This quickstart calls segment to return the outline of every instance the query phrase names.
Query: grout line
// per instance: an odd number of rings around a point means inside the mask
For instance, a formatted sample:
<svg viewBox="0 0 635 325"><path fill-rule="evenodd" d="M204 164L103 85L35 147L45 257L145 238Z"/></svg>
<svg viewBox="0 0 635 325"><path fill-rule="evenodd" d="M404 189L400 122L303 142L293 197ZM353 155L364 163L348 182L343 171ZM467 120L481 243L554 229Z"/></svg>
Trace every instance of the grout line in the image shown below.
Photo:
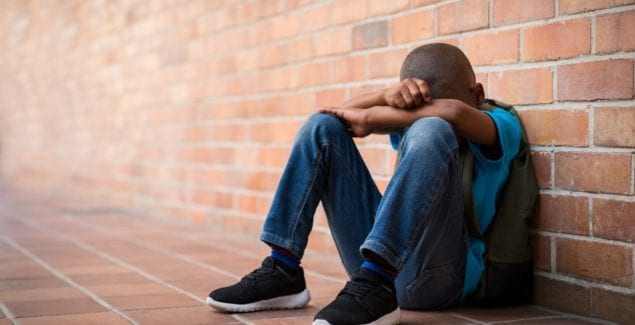
<svg viewBox="0 0 635 325"><path fill-rule="evenodd" d="M26 256L57 277L71 286L79 290L104 307L108 310L117 314L130 322L131 324L138 325L139 323L124 312L110 304L88 289L80 285L32 253L27 249L8 237L2 236L3 241Z"/></svg>
<svg viewBox="0 0 635 325"><path fill-rule="evenodd" d="M84 250L91 252L102 258L114 263L117 265L131 270L152 281L166 286L197 301L204 303L204 300L191 293L190 293L164 281L158 277L148 273L141 269L120 259L119 259L101 251L79 240L68 237L58 231L52 230L50 228L46 228L41 224L31 221L20 220L21 222L46 234L51 235L72 243Z"/></svg>
<svg viewBox="0 0 635 325"><path fill-rule="evenodd" d="M524 321L542 320L555 319L567 317L565 315L561 315L555 314L557 315L545 316L540 316L534 317L522 318L510 320L500 321L496 321L488 324L506 324L519 322Z"/></svg>
<svg viewBox="0 0 635 325"><path fill-rule="evenodd" d="M18 320L16 319L14 314L10 311L6 305L0 301L0 311L5 315L8 320L12 322L13 325L18 325L20 324Z"/></svg>
<svg viewBox="0 0 635 325"><path fill-rule="evenodd" d="M208 270L223 274L234 279L239 280L240 278L234 274L206 263L195 260L185 255L165 249L155 247L147 244L142 241L120 234L114 235L100 226L84 223L80 221L77 224L98 232L104 235L113 237L115 236L136 244L140 246L163 254L175 258L182 260ZM218 249L235 254L251 258L258 259L262 258L262 256L241 251L237 251L236 249L220 243L215 243L213 246L205 242L167 232L161 231L162 232L175 237L213 248ZM342 283L344 280L317 272L309 270L305 270L305 273L321 279L338 283ZM77 221L80 219L74 218L72 219Z"/></svg>
<svg viewBox="0 0 635 325"><path fill-rule="evenodd" d="M466 316L461 315L456 313L449 313L449 315L471 322L474 324L484 325L488 323L480 321L479 321Z"/></svg>
<svg viewBox="0 0 635 325"><path fill-rule="evenodd" d="M44 228L43 226L32 221L26 222L22 220L20 221L39 230L44 233L53 235L76 245L83 249L93 253L122 267L127 268L152 281L165 286L181 294L185 295L202 304L207 305L206 301L196 295L165 281L159 277L151 274L138 267L137 267L111 255L103 252L98 249L79 240L67 237L60 233L60 232ZM223 270L219 269L215 271L224 275L230 274ZM128 319L134 324L138 324L137 322L126 317ZM232 314L232 317L240 321L240 319L236 318L236 315ZM229 275L233 278L238 278L234 274ZM214 267L203 267L210 269L217 269ZM95 295L95 298L100 300L102 299ZM117 310L113 307L114 310Z"/></svg>

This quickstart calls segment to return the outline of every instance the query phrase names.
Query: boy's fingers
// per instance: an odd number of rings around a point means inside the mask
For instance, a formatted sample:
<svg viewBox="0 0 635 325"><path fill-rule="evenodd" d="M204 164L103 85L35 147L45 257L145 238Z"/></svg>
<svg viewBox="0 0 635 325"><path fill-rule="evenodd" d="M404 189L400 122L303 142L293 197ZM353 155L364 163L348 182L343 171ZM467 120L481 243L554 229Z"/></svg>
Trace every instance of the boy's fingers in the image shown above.
<svg viewBox="0 0 635 325"><path fill-rule="evenodd" d="M424 102L424 98L419 88L415 82L411 81L407 83L408 89L414 101L414 106L412 107L417 107L423 104Z"/></svg>
<svg viewBox="0 0 635 325"><path fill-rule="evenodd" d="M425 101L427 102L432 100L428 84L425 80L421 80L417 79L417 84Z"/></svg>
<svg viewBox="0 0 635 325"><path fill-rule="evenodd" d="M404 108L410 108L414 106L415 105L415 101L409 90L407 86L405 86L400 89L402 97L405 103L405 107L401 107Z"/></svg>

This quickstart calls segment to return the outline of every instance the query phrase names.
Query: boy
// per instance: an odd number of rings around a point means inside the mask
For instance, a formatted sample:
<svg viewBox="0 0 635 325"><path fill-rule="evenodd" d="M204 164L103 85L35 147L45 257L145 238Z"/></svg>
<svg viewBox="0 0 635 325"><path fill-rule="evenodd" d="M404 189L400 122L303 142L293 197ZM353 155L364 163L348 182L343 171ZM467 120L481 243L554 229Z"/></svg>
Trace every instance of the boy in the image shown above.
<svg viewBox="0 0 635 325"><path fill-rule="evenodd" d="M418 310L446 308L457 304L476 289L483 269L484 242L468 236L463 216L460 150L471 150L474 156L474 205L480 228L485 230L491 221L509 173L510 163L519 150L521 131L520 121L501 108L486 112L477 109L485 100L482 84L477 83L470 62L458 48L445 44L429 44L413 50L403 62L398 86L354 98L339 107L323 108L309 119L298 134L265 223L261 240L271 246L272 254L263 261L262 266L234 285L212 291L207 300L211 306L224 311L242 312L266 309L300 308L310 300L300 263L313 221L313 214L320 200L325 208L330 228L343 263L351 278L336 298L316 315L314 324L393 324L399 322L399 307ZM352 136L363 137L369 134L391 132L392 145L399 148L399 163L383 196L378 191L352 140Z"/></svg>

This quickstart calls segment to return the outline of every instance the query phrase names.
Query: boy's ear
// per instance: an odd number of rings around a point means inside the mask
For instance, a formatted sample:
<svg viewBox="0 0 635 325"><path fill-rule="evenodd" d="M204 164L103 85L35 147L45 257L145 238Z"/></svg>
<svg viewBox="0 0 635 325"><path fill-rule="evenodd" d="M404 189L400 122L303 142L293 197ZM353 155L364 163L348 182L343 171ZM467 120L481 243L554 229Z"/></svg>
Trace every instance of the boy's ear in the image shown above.
<svg viewBox="0 0 635 325"><path fill-rule="evenodd" d="M481 83L477 83L471 88L473 100L478 105L476 106L484 104L485 99L485 95L483 86Z"/></svg>

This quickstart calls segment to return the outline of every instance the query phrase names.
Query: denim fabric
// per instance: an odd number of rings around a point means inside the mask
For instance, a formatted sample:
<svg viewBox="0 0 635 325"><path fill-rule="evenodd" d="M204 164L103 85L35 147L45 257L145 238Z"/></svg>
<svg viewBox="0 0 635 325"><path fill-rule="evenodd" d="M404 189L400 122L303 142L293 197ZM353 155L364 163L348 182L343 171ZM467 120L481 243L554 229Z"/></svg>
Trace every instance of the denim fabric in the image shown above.
<svg viewBox="0 0 635 325"><path fill-rule="evenodd" d="M282 247L302 258L313 223L313 216L319 202L324 205L329 226L346 270L350 275L362 265L364 252L373 251L400 272L395 282L399 304L404 309L431 309L448 307L458 303L462 294L468 238L463 218L463 205L458 144L451 125L440 118L423 118L414 123L404 136L399 164L383 196L378 190L345 125L336 117L325 114L315 114L309 118L298 134L277 190L261 236L262 241Z"/></svg>

